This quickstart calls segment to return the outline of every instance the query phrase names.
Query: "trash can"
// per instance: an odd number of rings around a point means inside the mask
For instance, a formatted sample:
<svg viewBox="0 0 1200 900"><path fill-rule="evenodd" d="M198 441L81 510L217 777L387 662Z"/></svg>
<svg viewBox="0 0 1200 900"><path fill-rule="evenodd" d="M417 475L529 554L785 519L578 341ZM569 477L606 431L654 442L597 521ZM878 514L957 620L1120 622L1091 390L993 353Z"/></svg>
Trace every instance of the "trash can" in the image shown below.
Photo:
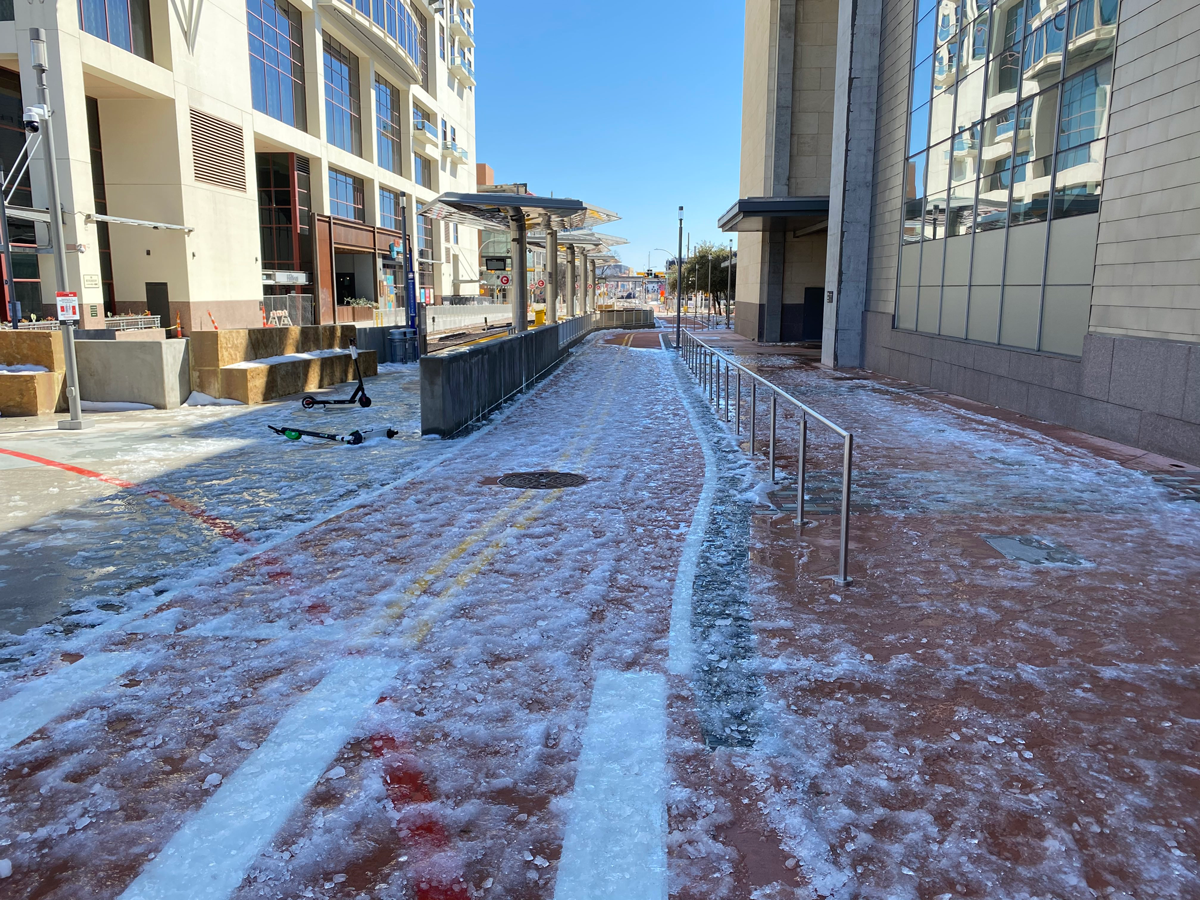
<svg viewBox="0 0 1200 900"><path fill-rule="evenodd" d="M406 332L407 354L407 360L414 363L418 361L420 356L418 330L415 328L407 328L403 331Z"/></svg>
<svg viewBox="0 0 1200 900"><path fill-rule="evenodd" d="M408 362L407 352L408 348L408 344L405 332L410 329L393 329L388 332L388 342L389 358L392 363L404 363Z"/></svg>

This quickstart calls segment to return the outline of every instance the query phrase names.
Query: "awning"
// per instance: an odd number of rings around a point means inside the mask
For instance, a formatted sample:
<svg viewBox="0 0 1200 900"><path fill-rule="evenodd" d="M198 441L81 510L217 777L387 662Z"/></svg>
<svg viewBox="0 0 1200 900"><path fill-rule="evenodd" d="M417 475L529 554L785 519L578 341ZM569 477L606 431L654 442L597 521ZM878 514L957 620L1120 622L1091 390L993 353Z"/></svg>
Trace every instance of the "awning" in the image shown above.
<svg viewBox="0 0 1200 900"><path fill-rule="evenodd" d="M756 197L739 199L718 221L718 227L725 232L816 231L827 225L829 210L829 198L825 196L809 197Z"/></svg>
<svg viewBox="0 0 1200 900"><path fill-rule="evenodd" d="M432 219L496 231L508 231L512 215L523 214L528 228L543 228L547 225L559 229L580 228L617 220L618 216L610 211L568 198L556 198L525 194L484 193L480 194L444 193L419 210L418 214Z"/></svg>

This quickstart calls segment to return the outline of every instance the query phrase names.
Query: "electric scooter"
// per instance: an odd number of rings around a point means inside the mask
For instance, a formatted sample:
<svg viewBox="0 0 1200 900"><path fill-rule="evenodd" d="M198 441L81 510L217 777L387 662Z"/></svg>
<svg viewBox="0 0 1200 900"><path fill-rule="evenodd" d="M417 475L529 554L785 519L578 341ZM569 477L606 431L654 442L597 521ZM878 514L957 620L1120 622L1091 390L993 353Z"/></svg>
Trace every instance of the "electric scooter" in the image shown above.
<svg viewBox="0 0 1200 900"><path fill-rule="evenodd" d="M290 427L278 427L269 425L268 428L273 432L294 441L298 441L302 437L306 436L353 445L362 444L368 435L380 429L369 428L354 431L347 435L331 434ZM388 439L393 439L399 434L398 430L388 427L385 432Z"/></svg>
<svg viewBox="0 0 1200 900"><path fill-rule="evenodd" d="M349 398L328 400L320 399L310 395L303 397L301 402L304 409L311 410L316 406L343 405L352 405L356 403L364 408L371 406L371 398L367 395L358 360L358 351L356 343L351 342L349 350L353 360L358 384Z"/></svg>

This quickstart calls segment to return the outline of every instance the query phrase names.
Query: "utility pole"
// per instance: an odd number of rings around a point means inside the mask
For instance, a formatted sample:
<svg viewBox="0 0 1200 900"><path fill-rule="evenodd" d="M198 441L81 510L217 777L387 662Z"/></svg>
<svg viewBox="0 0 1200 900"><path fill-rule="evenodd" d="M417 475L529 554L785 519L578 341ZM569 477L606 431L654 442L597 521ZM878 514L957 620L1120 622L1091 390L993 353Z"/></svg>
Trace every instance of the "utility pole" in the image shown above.
<svg viewBox="0 0 1200 900"><path fill-rule="evenodd" d="M48 64L44 29L35 27L30 29L31 57L41 104L40 116L45 132L45 153L49 193L49 223L54 255L57 293L68 293L65 240L62 222L62 207L56 160L54 133L51 120L50 96L46 76ZM74 336L74 321L60 318L60 326L63 336L70 418L59 422L59 428L65 430L80 430L92 425L82 419Z"/></svg>
<svg viewBox="0 0 1200 900"><path fill-rule="evenodd" d="M677 302L676 347L677 352L681 350L681 318L683 287L682 283L683 275L682 255L683 251L683 236L684 208L681 204L678 209L679 225L679 238L677 264Z"/></svg>
<svg viewBox="0 0 1200 900"><path fill-rule="evenodd" d="M710 324L710 329L712 325L713 306L712 283L712 254L710 250L708 257L708 286L707 290L708 298L708 308Z"/></svg>

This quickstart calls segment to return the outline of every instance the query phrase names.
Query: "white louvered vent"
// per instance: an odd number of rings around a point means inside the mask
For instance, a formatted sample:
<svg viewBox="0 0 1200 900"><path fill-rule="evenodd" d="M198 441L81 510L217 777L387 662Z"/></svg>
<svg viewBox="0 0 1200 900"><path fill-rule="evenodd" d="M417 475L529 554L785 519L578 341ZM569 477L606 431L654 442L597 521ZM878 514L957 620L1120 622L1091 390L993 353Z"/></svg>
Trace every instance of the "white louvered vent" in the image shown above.
<svg viewBox="0 0 1200 900"><path fill-rule="evenodd" d="M195 180L243 192L247 190L245 165L244 133L242 128L235 124L192 108L190 112L194 174Z"/></svg>

